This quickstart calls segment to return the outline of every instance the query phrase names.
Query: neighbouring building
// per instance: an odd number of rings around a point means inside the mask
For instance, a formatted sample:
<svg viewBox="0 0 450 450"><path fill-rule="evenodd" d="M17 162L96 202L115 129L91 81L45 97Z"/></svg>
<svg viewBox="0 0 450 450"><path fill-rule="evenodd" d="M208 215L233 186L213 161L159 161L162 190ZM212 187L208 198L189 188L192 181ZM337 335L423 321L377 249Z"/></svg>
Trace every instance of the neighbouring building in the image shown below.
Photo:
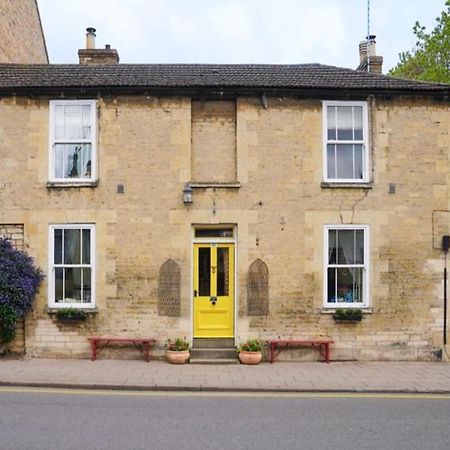
<svg viewBox="0 0 450 450"><path fill-rule="evenodd" d="M380 74L315 64L287 65L120 65L116 49L95 49L93 29L88 30L88 48L80 51L80 65L0 65L0 231L24 246L47 275L25 329L26 354L38 357L88 357L89 335L150 336L162 343L167 337L186 336L189 340L226 338L234 342L247 338L333 338L332 358L367 360L433 360L442 346L444 257L441 248L442 236L450 234L450 86L394 79ZM54 312L68 306L85 309L88 320L75 324L59 323ZM336 308L362 309L364 318L358 323L339 323L332 317ZM309 349L282 354L300 360L316 357Z"/></svg>
<svg viewBox="0 0 450 450"><path fill-rule="evenodd" d="M36 0L0 0L0 63L39 64L44 64L48 63L48 56L38 6Z"/></svg>

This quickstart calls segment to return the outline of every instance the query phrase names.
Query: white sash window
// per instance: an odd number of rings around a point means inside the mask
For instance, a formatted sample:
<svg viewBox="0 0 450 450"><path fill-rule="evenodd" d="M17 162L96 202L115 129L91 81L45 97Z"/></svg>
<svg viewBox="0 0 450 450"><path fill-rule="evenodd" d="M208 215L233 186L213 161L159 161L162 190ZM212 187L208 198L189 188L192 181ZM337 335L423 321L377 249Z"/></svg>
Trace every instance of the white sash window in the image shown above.
<svg viewBox="0 0 450 450"><path fill-rule="evenodd" d="M347 102L341 101L337 102L323 101L324 163L324 181L329 182L339 182L352 183L369 181L368 168L367 115L367 102Z"/></svg>
<svg viewBox="0 0 450 450"><path fill-rule="evenodd" d="M55 307L71 306L76 307L93 307L95 303L95 230L94 225L67 224L63 225L54 225L50 226L49 241L49 307Z"/></svg>
<svg viewBox="0 0 450 450"><path fill-rule="evenodd" d="M75 183L95 181L96 177L96 100L52 100L50 104L49 134L50 138L49 161L49 180L55 182L66 182Z"/></svg>

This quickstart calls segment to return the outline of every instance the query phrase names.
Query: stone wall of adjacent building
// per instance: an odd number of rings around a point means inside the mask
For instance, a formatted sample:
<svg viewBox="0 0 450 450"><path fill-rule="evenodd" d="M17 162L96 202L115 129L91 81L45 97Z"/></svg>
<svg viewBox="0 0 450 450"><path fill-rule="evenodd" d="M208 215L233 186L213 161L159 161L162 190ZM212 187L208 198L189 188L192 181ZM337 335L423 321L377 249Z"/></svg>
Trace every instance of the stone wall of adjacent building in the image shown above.
<svg viewBox="0 0 450 450"><path fill-rule="evenodd" d="M41 24L38 7L36 0L0 0L0 63L48 63L48 58L45 41Z"/></svg>
<svg viewBox="0 0 450 450"><path fill-rule="evenodd" d="M26 331L27 355L88 357L88 335L154 336L162 344L168 336L192 336L191 270L192 266L192 226L202 224L235 224L237 231L237 290L236 337L285 338L331 337L335 342L331 356L336 359L382 360L431 360L442 343L442 273L445 261L437 243L442 234L450 234L449 176L450 116L447 104L424 99L373 99L369 101L371 183L365 187L323 187L322 100L269 98L266 110L258 99L238 99L236 105L236 173L240 188L195 187L193 205L183 205L182 190L192 177L192 145L191 100L187 98L157 98L112 97L99 99L99 182L97 187L69 188L48 187L48 98L13 98L0 100L0 154L3 164L0 197L0 223L25 223L29 251L41 267L48 268L48 226L60 223L94 223L96 227L96 309L82 325L61 325L47 306L47 281L41 286L39 297ZM368 224L370 232L370 303L361 322L354 324L336 323L324 305L324 226L331 224ZM170 258L179 265L181 272L181 298L180 317L158 316L158 275L162 264ZM265 262L270 273L268 315L247 316L247 275L250 264L258 258ZM282 358L309 359L317 357L311 350L284 352ZM137 357L133 350L125 349L120 357ZM104 352L104 357L120 354Z"/></svg>

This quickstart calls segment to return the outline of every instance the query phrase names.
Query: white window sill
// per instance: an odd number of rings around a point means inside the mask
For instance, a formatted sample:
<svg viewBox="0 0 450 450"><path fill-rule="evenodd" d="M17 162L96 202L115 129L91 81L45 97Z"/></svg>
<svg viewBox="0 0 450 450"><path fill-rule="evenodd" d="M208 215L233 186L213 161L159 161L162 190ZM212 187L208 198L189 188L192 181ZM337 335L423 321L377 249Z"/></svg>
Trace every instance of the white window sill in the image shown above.
<svg viewBox="0 0 450 450"><path fill-rule="evenodd" d="M51 181L47 182L46 187L49 188L80 188L85 187L90 188L97 187L99 183L98 184L98 179L94 181L67 182L57 181Z"/></svg>
<svg viewBox="0 0 450 450"><path fill-rule="evenodd" d="M334 182L323 181L325 182L321 182L321 187L324 188L353 188L372 189L373 182L340 182L332 181Z"/></svg>
<svg viewBox="0 0 450 450"><path fill-rule="evenodd" d="M326 314L330 315L335 314L337 308L338 309L361 309L364 315L365 314L372 314L373 312L373 307L363 306L355 306L350 303L344 304L346 303L339 303L339 306L327 306L322 308L320 312L322 314Z"/></svg>

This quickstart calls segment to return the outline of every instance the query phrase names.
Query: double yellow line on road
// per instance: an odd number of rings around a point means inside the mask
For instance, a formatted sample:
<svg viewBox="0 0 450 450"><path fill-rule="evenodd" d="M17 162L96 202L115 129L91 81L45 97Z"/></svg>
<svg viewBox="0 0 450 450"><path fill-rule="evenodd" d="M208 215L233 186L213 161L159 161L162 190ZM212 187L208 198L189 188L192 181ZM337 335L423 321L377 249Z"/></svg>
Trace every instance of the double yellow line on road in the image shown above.
<svg viewBox="0 0 450 450"><path fill-rule="evenodd" d="M199 397L244 398L299 399L327 399L331 398L340 399L413 399L442 400L450 400L450 394L417 393L388 393L326 392L249 392L223 391L161 391L98 389L83 389L32 387L0 386L0 393L22 393L87 396L107 396L118 397L122 396L137 397Z"/></svg>

